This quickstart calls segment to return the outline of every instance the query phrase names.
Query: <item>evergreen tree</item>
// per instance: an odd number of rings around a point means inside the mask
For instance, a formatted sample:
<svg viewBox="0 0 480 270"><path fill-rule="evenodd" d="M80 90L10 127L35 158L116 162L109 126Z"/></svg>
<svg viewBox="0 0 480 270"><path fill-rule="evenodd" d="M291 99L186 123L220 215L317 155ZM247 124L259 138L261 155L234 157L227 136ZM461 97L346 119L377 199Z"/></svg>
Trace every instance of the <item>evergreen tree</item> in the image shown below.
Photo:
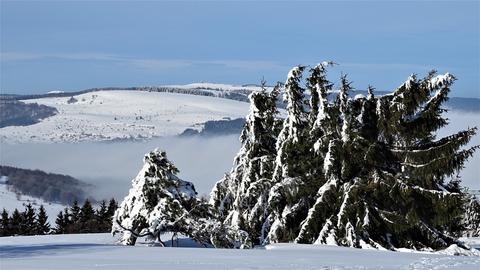
<svg viewBox="0 0 480 270"><path fill-rule="evenodd" d="M21 213L20 213L18 209L15 209L13 212L9 222L10 223L9 226L11 231L11 235L23 235L24 233L22 225L23 221L23 217Z"/></svg>
<svg viewBox="0 0 480 270"><path fill-rule="evenodd" d="M289 74L285 87L288 113L276 144L276 161L272 176L272 188L267 187L256 194L269 194L266 212L249 217L250 221L267 216L262 232L268 232L267 243L293 241L301 243L316 243L360 247L388 248L439 249L454 243L461 245L455 238L463 231L464 204L468 201L455 176L465 162L479 146L462 149L476 133L476 127L440 139L436 138L436 131L447 124L442 106L455 79L451 74L438 75L433 71L420 80L414 74L391 95L375 96L373 87L369 87L367 97L348 98L352 87L346 76L342 76L338 94L333 103L326 98L333 85L325 78L325 64L312 68L306 87L313 93L309 103L310 111L306 110L301 83L302 67L296 67ZM248 204L235 204L236 196L229 196L230 213L249 212ZM243 184L235 177L248 171L242 167L231 179L223 182L233 183L233 191ZM238 225L242 230L248 228L241 219ZM214 204L221 212L225 210L214 200ZM255 175L248 181L255 182L259 180Z"/></svg>
<svg viewBox="0 0 480 270"><path fill-rule="evenodd" d="M311 74L307 80L307 88L311 91L310 108L311 106L310 115L310 125L311 127L310 136L314 141L315 145L319 147L325 143L322 143L328 139L328 135L332 133L332 128L335 128L335 121L329 106L328 98L328 94L332 91L333 85L327 78L326 74L328 66L334 64L330 62L322 62L310 70Z"/></svg>
<svg viewBox="0 0 480 270"><path fill-rule="evenodd" d="M107 202L103 200L100 205L99 209L97 209L96 213L97 231L100 232L110 232L110 231L112 227L112 218L115 212L115 211L118 207L117 202L112 198L109 202L107 207Z"/></svg>
<svg viewBox="0 0 480 270"><path fill-rule="evenodd" d="M107 213L108 209L105 200L102 200L99 207L96 211L95 216L97 227L98 232L109 232L112 226L111 221L111 216L108 216Z"/></svg>
<svg viewBox="0 0 480 270"><path fill-rule="evenodd" d="M110 217L110 221L111 219L111 218L114 214L118 207L118 205L117 201L113 198L109 201L107 212L107 216Z"/></svg>
<svg viewBox="0 0 480 270"><path fill-rule="evenodd" d="M95 232L99 232L98 229L98 225L97 221L95 217L95 211L92 206L89 200L87 198L84 203L79 214L79 219L78 221L80 228L79 232L84 233Z"/></svg>
<svg viewBox="0 0 480 270"><path fill-rule="evenodd" d="M65 232L68 233L70 229L68 228L70 227L74 224L73 223L71 219L71 215L67 206L64 210L64 214L63 215L64 219L63 223L65 227ZM71 231L70 232L71 234Z"/></svg>
<svg viewBox="0 0 480 270"><path fill-rule="evenodd" d="M35 221L36 216L36 212L32 205L29 203L28 205L27 203L25 210L22 214L22 221L20 226L20 230L22 235L35 235L36 231L36 219Z"/></svg>
<svg viewBox="0 0 480 270"><path fill-rule="evenodd" d="M336 178L338 190L337 197L343 199L317 207L318 215L312 212L311 219L304 223L303 233L297 238L297 242L314 242L325 243L332 241L342 245L384 247L392 249L396 247L421 248L442 248L454 242L454 237L461 228L459 223L463 201L462 194L452 189L443 180L462 167L464 161L476 149L458 150L475 134L473 129L435 141L433 132L447 123L442 117L440 105L445 100L450 86L454 79L452 75L437 76L432 72L422 81L413 76L392 95L376 98L377 107L371 106L374 98L371 88L367 99L352 100L350 105L345 106L348 102L342 102L346 95L341 92L337 106L340 113L343 117L341 138L343 146L334 158L338 163ZM329 217L325 217L327 205L336 205ZM325 225L320 227L311 223L319 221ZM317 240L311 238L312 232L318 236ZM350 159L353 155L364 159ZM342 90L346 84L342 78ZM444 162L437 162L437 157Z"/></svg>
<svg viewBox="0 0 480 270"><path fill-rule="evenodd" d="M283 123L283 127L278 137L276 145L277 152L272 181L275 183L269 192L268 205L269 212L268 217L262 228L262 233L265 237L265 242L285 242L294 240L301 222L307 216L309 206L312 202L311 192L317 189L321 180L311 173L313 166L313 151L311 147L310 130L314 122L313 119L309 119L305 104L304 89L301 85L302 78L305 67L300 66L292 69L289 73L285 86L285 100L287 104L287 116ZM319 102L324 93L318 90L318 98L314 98L311 102L313 113L309 113L311 118L321 107L313 102ZM315 78L311 77L308 81L310 85L315 82ZM317 72L318 68L313 70Z"/></svg>
<svg viewBox="0 0 480 270"><path fill-rule="evenodd" d="M82 228L82 224L80 221L81 212L81 208L79 205L77 200L74 200L71 207L69 209L65 209L64 218L67 220L65 221L66 227L66 233L78 233L80 232Z"/></svg>
<svg viewBox="0 0 480 270"><path fill-rule="evenodd" d="M261 233L262 226L265 221L266 206L268 197L268 191L272 185L272 174L276 152L275 143L278 130L276 123L276 116L277 112L276 101L281 85L276 86L270 93L266 91L265 82L262 82L262 91L254 92L249 96L251 105L241 137L242 147L239 153L236 157L232 171L216 184L211 195L211 204L221 211L221 218L225 224L236 226L248 232L254 244L260 244L263 240Z"/></svg>
<svg viewBox="0 0 480 270"><path fill-rule="evenodd" d="M96 210L95 214L97 218L97 219L102 220L106 218L108 209L107 206L107 205L105 200L101 200L99 208Z"/></svg>
<svg viewBox="0 0 480 270"><path fill-rule="evenodd" d="M10 236L11 234L10 226L9 219L10 221L9 215L6 209L4 207L3 210L1 214L0 227L0 236Z"/></svg>
<svg viewBox="0 0 480 270"><path fill-rule="evenodd" d="M331 160L326 156L331 154L337 144L335 140L336 134L338 131L338 119L339 115L334 106L329 103L328 96L333 89L333 84L328 80L326 75L328 67L334 64L331 62L324 62L311 69L311 74L308 80L309 88L316 88L316 92L318 92L318 111L316 115L311 112L311 118L313 123L310 128L310 134L308 144L313 146L310 158L311 162L308 169L308 173L319 185L324 184L329 179L324 172L328 166L325 162L325 160Z"/></svg>
<svg viewBox="0 0 480 270"><path fill-rule="evenodd" d="M80 215L81 209L79 205L77 200L74 200L74 201L71 207L70 206L70 211L69 218L71 223L77 223L80 219Z"/></svg>
<svg viewBox="0 0 480 270"><path fill-rule="evenodd" d="M154 150L146 155L144 159L144 166L137 176L133 181L133 186L129 193L114 214L112 230L113 233L122 233L122 243L128 245L134 245L138 236L146 236L161 241L160 235L165 232L181 233L203 243L221 247L233 247L245 245L247 241L245 232L236 230L227 226L224 226L215 219L211 206L204 201L196 197L197 193L192 183L180 179L175 175L180 171L167 159L165 151Z"/></svg>
<svg viewBox="0 0 480 270"><path fill-rule="evenodd" d="M65 221L65 217L63 213L63 211L60 211L57 216L55 222L56 225L55 226L54 232L57 234L65 234L67 231L67 225Z"/></svg>
<svg viewBox="0 0 480 270"><path fill-rule="evenodd" d="M36 230L35 234L40 235L44 235L49 233L50 231L50 225L48 222L48 217L44 207L41 205L37 214L36 221Z"/></svg>
<svg viewBox="0 0 480 270"><path fill-rule="evenodd" d="M95 218L95 211L92 206L91 202L87 199L86 199L81 209L79 216L79 222L84 223Z"/></svg>
<svg viewBox="0 0 480 270"><path fill-rule="evenodd" d="M467 237L480 237L480 204L479 199L474 196L472 196L472 197L468 199L468 203L466 204L465 219L464 217L465 227L465 231L464 235Z"/></svg>

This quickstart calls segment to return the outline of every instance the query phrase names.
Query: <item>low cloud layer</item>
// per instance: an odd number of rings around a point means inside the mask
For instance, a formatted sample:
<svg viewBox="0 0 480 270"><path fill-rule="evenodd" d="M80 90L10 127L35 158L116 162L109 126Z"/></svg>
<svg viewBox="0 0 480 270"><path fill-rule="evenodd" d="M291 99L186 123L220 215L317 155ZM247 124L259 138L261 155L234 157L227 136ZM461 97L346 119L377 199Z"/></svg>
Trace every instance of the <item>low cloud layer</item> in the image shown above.
<svg viewBox="0 0 480 270"><path fill-rule="evenodd" d="M40 169L49 172L68 174L88 183L96 185L94 196L100 198L107 198L111 197L122 198L126 195L131 185L131 181L142 167L144 154L153 149L158 148L166 150L169 158L180 170L179 176L183 179L194 182L199 195L208 195L215 182L219 180L231 168L233 159L240 147L238 135L207 138L181 138L175 137L161 138L146 142L96 143L62 144L36 144L2 145L1 164L33 169Z"/></svg>
<svg viewBox="0 0 480 270"><path fill-rule="evenodd" d="M456 133L461 130L464 130L468 128L475 127L479 128L477 131L477 135L472 138L470 142L466 147L471 147L476 145L480 145L480 113L473 113L452 111L447 114L447 118L449 119L449 125L440 130L438 134L438 138L450 135ZM478 149L474 154L468 161L465 165L465 169L460 173L461 178L464 186L468 187L472 189L480 190L480 152Z"/></svg>

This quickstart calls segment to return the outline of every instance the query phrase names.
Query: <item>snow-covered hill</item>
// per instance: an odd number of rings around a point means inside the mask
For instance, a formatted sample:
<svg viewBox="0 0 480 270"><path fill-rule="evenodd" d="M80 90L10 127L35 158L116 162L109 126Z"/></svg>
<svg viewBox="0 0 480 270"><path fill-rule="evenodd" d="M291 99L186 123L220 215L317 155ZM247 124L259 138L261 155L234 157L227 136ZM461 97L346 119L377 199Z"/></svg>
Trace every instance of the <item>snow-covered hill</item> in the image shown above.
<svg viewBox="0 0 480 270"><path fill-rule="evenodd" d="M69 142L92 141L133 140L181 134L186 128L199 127L200 124L210 120L219 120L226 117L233 118L245 117L250 104L228 99L205 96L174 93L118 90L120 91L97 91L70 97L50 97L24 100L28 103L36 103L55 107L59 113L38 123L28 126L11 126L0 129L0 141L12 143L35 142Z"/></svg>
<svg viewBox="0 0 480 270"><path fill-rule="evenodd" d="M0 100L10 101L15 100L46 105L57 109L59 113L36 124L28 126L12 126L0 128L0 142L17 143L34 142L71 142L94 141L137 140L149 139L153 137L175 135L182 133L187 128L201 129L203 123L210 120L219 120L226 117L233 118L244 117L248 110L248 93L262 89L257 85L236 85L213 83L193 83L185 85L170 85L143 87L115 88L95 88L71 93L58 91L41 95L26 95L22 96L0 95ZM451 110L458 111L479 112L480 99L472 98L451 98L446 105ZM365 91L357 90L354 94L365 94ZM379 91L378 94L384 94L388 92ZM285 105L279 101L280 108ZM273 87L267 87L270 91Z"/></svg>
<svg viewBox="0 0 480 270"><path fill-rule="evenodd" d="M172 270L181 269L210 270L223 269L273 269L277 270L332 269L405 269L419 270L424 269L480 269L480 258L426 253L410 253L359 249L321 245L277 244L267 246L261 249L245 250L201 248L184 247L180 248L166 248L141 244L133 247L115 245L115 239L109 234L78 234L76 235L62 235L7 237L0 238L0 264L2 269L16 270L21 269L71 269L166 269Z"/></svg>
<svg viewBox="0 0 480 270"><path fill-rule="evenodd" d="M194 83L183 85L167 85L166 87L178 88L185 89L204 89L218 91L259 91L262 89L260 85L236 85L217 83L202 82L200 83ZM267 89L271 89L274 87L267 87Z"/></svg>
<svg viewBox="0 0 480 270"><path fill-rule="evenodd" d="M65 208L64 205L48 202L41 199L25 195L20 195L12 191L7 184L0 183L0 211L4 209L8 211L10 215L15 208L19 210L20 212L24 210L26 205L30 203L36 209L43 205L47 213L49 223L54 226L57 214Z"/></svg>

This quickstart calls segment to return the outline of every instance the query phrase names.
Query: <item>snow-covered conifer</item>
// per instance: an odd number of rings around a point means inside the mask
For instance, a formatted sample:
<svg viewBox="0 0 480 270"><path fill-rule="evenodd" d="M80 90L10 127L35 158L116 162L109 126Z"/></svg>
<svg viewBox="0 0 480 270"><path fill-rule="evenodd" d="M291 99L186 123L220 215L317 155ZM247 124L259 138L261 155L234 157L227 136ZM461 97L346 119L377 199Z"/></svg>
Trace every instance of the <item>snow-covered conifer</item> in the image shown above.
<svg viewBox="0 0 480 270"><path fill-rule="evenodd" d="M22 235L26 232L22 229L24 229L22 225L23 221L23 217L19 210L15 208L9 220L10 235Z"/></svg>
<svg viewBox="0 0 480 270"><path fill-rule="evenodd" d="M220 211L221 217L225 224L238 227L248 232L254 244L258 244L262 242L261 228L265 220L268 193L272 183L273 168L276 152L275 144L278 131L276 131L276 116L277 112L276 101L281 85L277 85L269 94L264 87L262 91L254 92L249 96L251 105L249 114L246 119L246 123L241 135L242 148L236 157L232 171L216 184L212 192L210 201L213 206Z"/></svg>
<svg viewBox="0 0 480 270"><path fill-rule="evenodd" d="M274 184L269 193L268 204L269 214L267 219L262 228L262 235L266 236L264 242L283 242L293 240L298 231L300 222L306 216L311 198L308 196L311 191L317 189L321 179L312 178L312 174L309 171L312 167L310 140L309 123L308 114L305 109L304 88L301 84L301 80L305 67L299 66L294 68L289 72L285 86L285 100L287 103L287 115L283 123L283 127L278 137L276 146L277 150L273 177Z"/></svg>
<svg viewBox="0 0 480 270"><path fill-rule="evenodd" d="M452 190L444 180L460 169L464 162L476 148L459 150L476 132L472 129L435 141L433 132L445 123L442 118L440 105L445 99L445 95L454 79L450 74L435 77L431 72L425 79L419 80L414 75L393 94L376 98L371 88L368 97L347 102L341 90L336 106L341 115L339 124L342 132L330 142L342 141L342 147L335 152L341 152L333 159L342 164L340 172L326 177L334 180L323 185L317 193L317 203L310 209L308 218L303 222L302 229L296 241L301 242L333 243L357 247L383 247L391 249L398 247L439 249L455 242L454 237L459 231L463 196L458 190ZM325 196L339 199L325 203ZM332 154L328 153L326 158L332 159ZM337 194L331 195L333 189ZM330 143L329 152L333 149ZM378 106L373 105L375 99Z"/></svg>
<svg viewBox="0 0 480 270"><path fill-rule="evenodd" d="M462 168L464 163L479 147L463 148L477 132L475 127L440 139L436 138L436 131L447 124L441 105L445 102L455 77L449 74L441 75L431 72L424 78L420 79L414 74L391 95L375 96L371 86L367 97L349 98L350 84L344 76L341 80L340 91L335 102L329 102L326 95L331 86L324 76L325 70L321 66L312 69L307 88L315 86L310 103L310 116L306 110L301 79L304 67L295 67L289 74L285 87L288 113L277 141L275 167L272 177L273 186L269 189L266 211L267 217L261 232L265 237L265 243L295 241L301 243L331 244L355 247L433 249L442 249L453 243L461 245L456 238L462 230L465 195L453 177ZM241 208L235 203L236 197L231 196L232 214ZM236 174L245 173L242 167ZM224 190L230 185L223 185ZM318 115L313 122L314 114Z"/></svg>
<svg viewBox="0 0 480 270"><path fill-rule="evenodd" d="M331 129L336 129L336 121L328 101L328 94L332 91L333 85L327 78L326 74L327 70L327 67L334 64L331 62L322 62L311 69L311 73L307 81L307 88L309 88L312 96L310 102L311 111L310 112L311 126L310 137L314 144L314 151L317 153L326 153L325 149L321 150L316 148L321 146L328 147L328 141L329 135L334 131ZM315 100L319 100L316 103Z"/></svg>
<svg viewBox="0 0 480 270"><path fill-rule="evenodd" d="M55 224L54 233L58 234L62 234L66 233L66 225L67 227L66 221L63 212L64 211L60 211L57 215L55 222Z"/></svg>
<svg viewBox="0 0 480 270"><path fill-rule="evenodd" d="M185 181L177 177L178 169L168 160L165 152L156 149L147 154L144 159L145 164L137 176L132 182L133 186L115 213L113 219L112 233L122 233L122 243L126 245L134 245L138 237L146 236L161 241L160 235L167 232L179 233L190 237L204 244L212 244L219 247L242 247L249 246L249 238L244 232L225 226L216 220L210 205L205 201L197 198L194 186L191 182Z"/></svg>
<svg viewBox="0 0 480 270"><path fill-rule="evenodd" d="M465 231L464 236L471 237L480 237L480 203L479 199L475 196L470 197L472 198L468 198L468 201L466 205L465 218L464 216L465 227Z"/></svg>
<svg viewBox="0 0 480 270"><path fill-rule="evenodd" d="M36 220L35 222L36 213L35 209L30 203L26 205L25 210L22 214L22 222L20 225L22 233L22 234L27 235L35 235L36 231Z"/></svg>
<svg viewBox="0 0 480 270"><path fill-rule="evenodd" d="M0 236L10 236L11 234L11 232L9 224L9 215L6 209L4 207L3 210L0 216Z"/></svg>
<svg viewBox="0 0 480 270"><path fill-rule="evenodd" d="M36 234L39 235L44 235L49 233L51 228L48 222L48 217L45 208L41 205L37 214L35 226L36 226Z"/></svg>

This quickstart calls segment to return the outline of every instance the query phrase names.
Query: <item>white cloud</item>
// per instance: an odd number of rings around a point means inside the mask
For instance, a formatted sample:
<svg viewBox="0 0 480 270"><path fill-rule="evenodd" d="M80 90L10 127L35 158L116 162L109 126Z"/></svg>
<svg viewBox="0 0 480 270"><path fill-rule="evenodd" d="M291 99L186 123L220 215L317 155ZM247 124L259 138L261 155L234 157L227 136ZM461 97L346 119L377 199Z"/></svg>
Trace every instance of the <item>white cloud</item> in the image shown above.
<svg viewBox="0 0 480 270"><path fill-rule="evenodd" d="M256 60L214 60L212 61L199 61L198 64L211 64L222 65L229 68L250 69L254 70L265 69L277 69L281 68L284 69L288 69L289 67L290 66L281 65L277 63L272 61Z"/></svg>
<svg viewBox="0 0 480 270"><path fill-rule="evenodd" d="M125 63L133 66L140 69L155 71L158 70L174 68L185 68L190 67L194 64L190 61L186 60L177 60L157 59L129 59L124 61Z"/></svg>
<svg viewBox="0 0 480 270"><path fill-rule="evenodd" d="M386 70L384 69L391 70L420 70L418 69L425 70L430 70L434 69L434 67L430 65L419 64L401 63L339 63L341 68L342 67L354 68L363 69L379 69Z"/></svg>
<svg viewBox="0 0 480 270"><path fill-rule="evenodd" d="M18 52L0 52L0 58L2 62L28 61L36 60L49 59L79 60L96 60L107 61L118 60L118 58L113 55L108 54L96 53L40 53Z"/></svg>
<svg viewBox="0 0 480 270"><path fill-rule="evenodd" d="M148 71L154 71L175 68L201 67L207 65L216 65L223 66L226 68L231 68L249 70L263 70L270 69L289 68L272 61L262 60L247 60L227 59L201 60L179 59L140 58L101 53L32 53L26 52L0 52L0 58L2 62L38 61L41 60L53 59L79 61L104 61L117 63Z"/></svg>

